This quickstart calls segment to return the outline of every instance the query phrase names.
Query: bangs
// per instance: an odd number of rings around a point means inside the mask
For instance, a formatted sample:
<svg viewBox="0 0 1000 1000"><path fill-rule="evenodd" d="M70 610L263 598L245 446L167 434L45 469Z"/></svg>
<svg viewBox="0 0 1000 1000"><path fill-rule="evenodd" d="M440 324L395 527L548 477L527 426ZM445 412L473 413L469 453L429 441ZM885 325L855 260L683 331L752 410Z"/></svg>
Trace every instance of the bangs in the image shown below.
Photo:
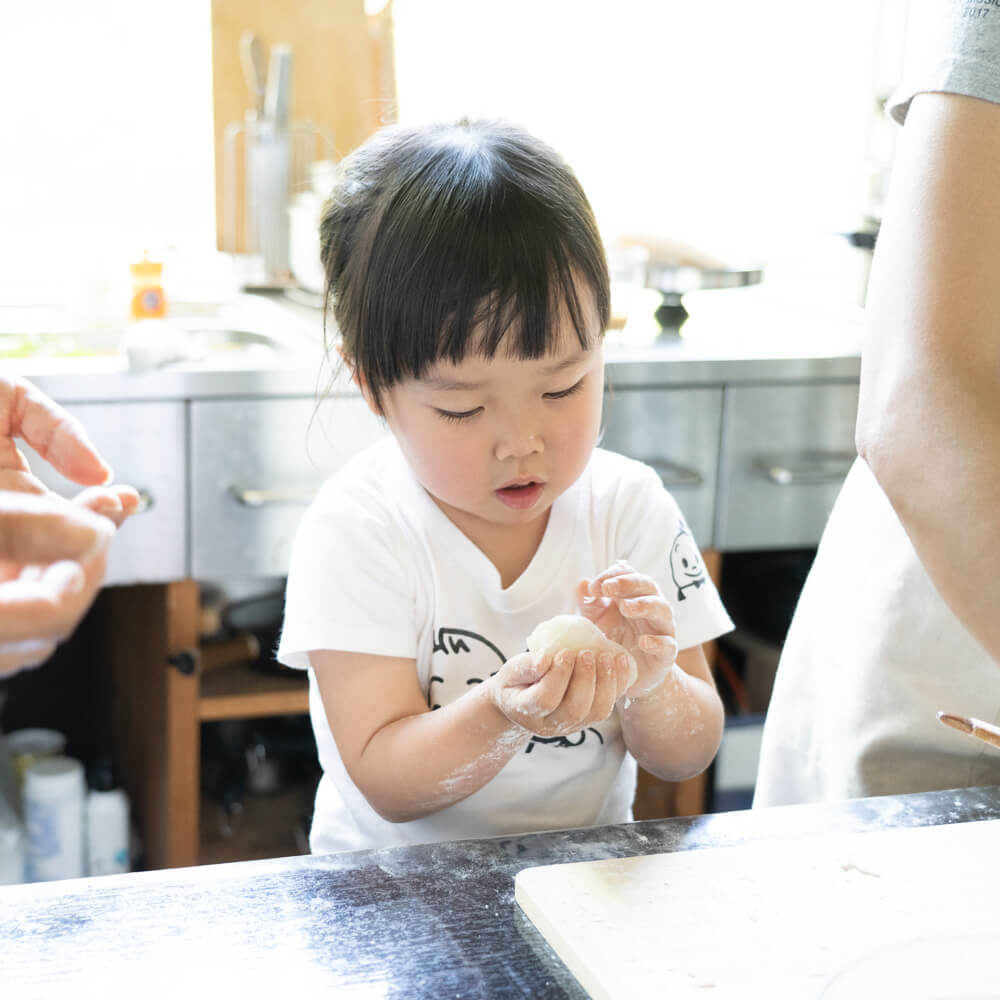
<svg viewBox="0 0 1000 1000"><path fill-rule="evenodd" d="M516 129L509 135L495 129L486 136L452 129L443 133L437 141L409 151L407 175L386 196L354 259L368 265L354 275L352 302L333 304L340 322L342 304L350 307L343 319L357 326L352 361L378 402L381 391L407 378L419 378L440 359L458 363L472 351L491 359L501 350L508 356L534 360L554 352L567 315L581 346L588 349L603 336L610 313L610 288L604 249L587 199L572 172L549 149ZM592 293L597 315L595 320L586 292Z"/></svg>

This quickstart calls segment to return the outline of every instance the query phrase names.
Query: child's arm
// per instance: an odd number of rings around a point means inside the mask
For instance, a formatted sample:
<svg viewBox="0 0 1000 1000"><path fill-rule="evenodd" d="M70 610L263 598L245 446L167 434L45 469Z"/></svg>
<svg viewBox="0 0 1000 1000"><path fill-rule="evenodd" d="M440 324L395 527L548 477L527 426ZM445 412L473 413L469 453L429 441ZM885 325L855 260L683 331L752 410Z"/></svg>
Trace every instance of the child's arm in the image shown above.
<svg viewBox="0 0 1000 1000"><path fill-rule="evenodd" d="M665 780L684 780L704 770L715 756L721 741L725 714L701 646L677 652L672 608L653 579L637 572L622 561L592 580L582 580L577 592L583 614L600 627L608 637L625 646L636 660L640 676L621 702L620 709L624 739L631 753L645 769Z"/></svg>
<svg viewBox="0 0 1000 1000"><path fill-rule="evenodd" d="M703 771L713 760L720 746L723 730L723 709L702 648L698 646L680 652L663 681L646 695L634 698L627 695L623 702L621 716L626 745L642 766L661 779L672 781L685 780Z"/></svg>
<svg viewBox="0 0 1000 1000"><path fill-rule="evenodd" d="M447 706L431 711L419 686L413 660L335 651L313 651L310 656L328 721L347 772L374 809L388 821L403 822L429 815L464 799L488 783L527 743L533 733L547 737L567 734L608 718L626 686L629 668L625 654L595 658L592 652L561 652L556 656L522 653L510 659L496 674Z"/></svg>

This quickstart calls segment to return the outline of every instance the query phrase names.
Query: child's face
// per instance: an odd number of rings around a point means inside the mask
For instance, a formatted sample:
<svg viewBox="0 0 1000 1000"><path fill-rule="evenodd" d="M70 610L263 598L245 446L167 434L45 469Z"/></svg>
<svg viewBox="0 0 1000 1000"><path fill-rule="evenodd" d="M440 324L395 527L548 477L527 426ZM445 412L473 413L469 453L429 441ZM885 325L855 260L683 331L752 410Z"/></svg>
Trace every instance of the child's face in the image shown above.
<svg viewBox="0 0 1000 1000"><path fill-rule="evenodd" d="M490 361L471 351L458 365L441 360L420 379L404 380L385 392L383 409L386 420L418 480L451 520L474 541L478 532L496 525L523 526L545 516L555 499L574 483L588 463L599 433L603 395L603 352L600 338L595 336L595 348L582 349L568 314L563 311L555 352L543 358L530 360L506 357L502 347ZM600 319L590 297L581 296L590 330L596 334Z"/></svg>

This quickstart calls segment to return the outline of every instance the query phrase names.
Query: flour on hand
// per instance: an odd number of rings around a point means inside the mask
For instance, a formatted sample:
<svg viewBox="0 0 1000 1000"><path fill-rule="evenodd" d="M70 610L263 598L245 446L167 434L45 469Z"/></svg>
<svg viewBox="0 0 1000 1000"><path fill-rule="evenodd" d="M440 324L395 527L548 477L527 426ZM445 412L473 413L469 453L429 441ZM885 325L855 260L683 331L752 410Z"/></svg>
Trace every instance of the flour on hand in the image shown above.
<svg viewBox="0 0 1000 1000"><path fill-rule="evenodd" d="M553 655L564 649L577 650L591 650L597 653L607 652L612 654L623 653L628 657L630 668L628 687L634 683L638 675L638 669L633 657L623 646L607 638L601 630L589 620L580 615L567 614L555 616L539 624L527 638L527 649L532 652L544 652Z"/></svg>

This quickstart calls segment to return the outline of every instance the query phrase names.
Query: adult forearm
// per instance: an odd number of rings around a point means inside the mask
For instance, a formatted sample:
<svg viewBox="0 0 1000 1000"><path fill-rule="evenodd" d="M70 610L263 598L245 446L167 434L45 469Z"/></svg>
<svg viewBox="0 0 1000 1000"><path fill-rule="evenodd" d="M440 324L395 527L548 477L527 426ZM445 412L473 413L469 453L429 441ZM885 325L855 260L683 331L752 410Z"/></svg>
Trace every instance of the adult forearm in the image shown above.
<svg viewBox="0 0 1000 1000"><path fill-rule="evenodd" d="M1000 416L996 403L1000 389L991 369L975 374L966 371L959 377L945 380L930 374L918 378L912 389L901 388L875 426L859 426L858 447L893 507L916 552L941 597L968 630L1000 664L1000 579L995 568L1000 542Z"/></svg>
<svg viewBox="0 0 1000 1000"><path fill-rule="evenodd" d="M685 780L702 771L711 762L721 742L723 723L723 713L719 696L711 684L699 677L693 676L675 664L660 684L641 699L624 698L620 706L624 738L630 751L644 769L662 779L673 781Z"/></svg>
<svg viewBox="0 0 1000 1000"><path fill-rule="evenodd" d="M988 102L949 94L928 93L915 97L899 142L890 195L874 259L868 297L857 434L858 448L887 496L940 595L973 636L1000 662L1000 580L995 570L1000 547L1000 410L996 407L1000 386L1000 282L996 279L1000 258L1000 199L995 180L996 163L1000 160L1000 108Z"/></svg>
<svg viewBox="0 0 1000 1000"><path fill-rule="evenodd" d="M355 778L357 784L375 810L384 818L394 822L403 822L429 815L460 801L486 785L529 742L531 734L502 715L488 695L484 685L479 685L455 702L436 710L395 720L374 733L361 755Z"/></svg>

